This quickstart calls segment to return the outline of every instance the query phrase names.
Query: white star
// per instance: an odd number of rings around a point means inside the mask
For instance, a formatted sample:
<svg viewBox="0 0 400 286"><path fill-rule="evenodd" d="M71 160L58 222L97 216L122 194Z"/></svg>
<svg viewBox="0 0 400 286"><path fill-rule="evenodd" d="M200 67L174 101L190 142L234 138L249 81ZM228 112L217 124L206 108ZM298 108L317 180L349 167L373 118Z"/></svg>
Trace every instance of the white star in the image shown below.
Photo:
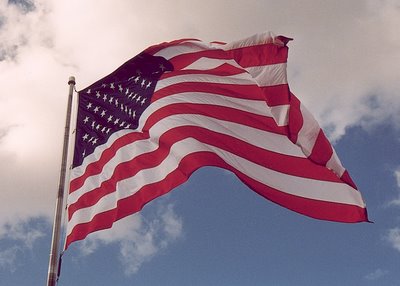
<svg viewBox="0 0 400 286"><path fill-rule="evenodd" d="M111 128L108 128L106 132L106 134L109 134L111 130Z"/></svg>
<svg viewBox="0 0 400 286"><path fill-rule="evenodd" d="M114 125L117 125L118 124L120 119L118 118L116 118L115 122L114 120Z"/></svg>
<svg viewBox="0 0 400 286"><path fill-rule="evenodd" d="M89 94L91 94L91 89L88 89L86 93Z"/></svg>
<svg viewBox="0 0 400 286"><path fill-rule="evenodd" d="M121 122L119 126L122 127L125 125L125 121Z"/></svg>
<svg viewBox="0 0 400 286"><path fill-rule="evenodd" d="M107 122L108 122L112 121L113 117L114 116L110 115L107 120Z"/></svg>
<svg viewBox="0 0 400 286"><path fill-rule="evenodd" d="M82 138L83 141L86 141L88 139L89 135L86 133Z"/></svg>
<svg viewBox="0 0 400 286"><path fill-rule="evenodd" d="M103 97L103 98L104 103L107 99L107 94L104 94Z"/></svg>
<svg viewBox="0 0 400 286"><path fill-rule="evenodd" d="M146 89L150 87L152 83L150 80L146 86Z"/></svg>
<svg viewBox="0 0 400 286"><path fill-rule="evenodd" d="M86 107L87 107L88 111L92 106L92 103L89 102Z"/></svg>
<svg viewBox="0 0 400 286"><path fill-rule="evenodd" d="M126 88L125 96L126 94L127 96L129 92L129 88Z"/></svg>
<svg viewBox="0 0 400 286"><path fill-rule="evenodd" d="M136 83L138 83L139 79L140 81L140 76L137 76L134 81Z"/></svg>
<svg viewBox="0 0 400 286"><path fill-rule="evenodd" d="M102 86L104 89L107 85L103 83Z"/></svg>
<svg viewBox="0 0 400 286"><path fill-rule="evenodd" d="M145 83L146 82L144 78L141 83L141 87L143 88L145 84Z"/></svg>
<svg viewBox="0 0 400 286"><path fill-rule="evenodd" d="M136 97L137 95L136 92L132 98L133 101Z"/></svg>
<svg viewBox="0 0 400 286"><path fill-rule="evenodd" d="M101 113L101 117L104 117L106 115L106 111L104 109Z"/></svg>
<svg viewBox="0 0 400 286"><path fill-rule="evenodd" d="M146 98L143 98L142 102L141 100L141 105L144 105L145 101L146 103Z"/></svg>
<svg viewBox="0 0 400 286"><path fill-rule="evenodd" d="M97 123L96 130L99 130L100 129L102 125L98 124Z"/></svg>
<svg viewBox="0 0 400 286"><path fill-rule="evenodd" d="M113 101L113 98L115 97L110 97L109 101L110 105Z"/></svg>
<svg viewBox="0 0 400 286"><path fill-rule="evenodd" d="M114 83L111 83L110 86L111 89L115 89Z"/></svg>
<svg viewBox="0 0 400 286"><path fill-rule="evenodd" d="M123 90L122 86L120 85L118 85L119 91L122 92Z"/></svg>
<svg viewBox="0 0 400 286"><path fill-rule="evenodd" d="M96 144L98 139L96 138L92 141L92 145L95 145Z"/></svg>
<svg viewBox="0 0 400 286"><path fill-rule="evenodd" d="M141 100L141 96L139 96L136 98L136 102L139 102Z"/></svg>
<svg viewBox="0 0 400 286"><path fill-rule="evenodd" d="M134 110L132 116L134 120L136 116L136 110Z"/></svg>
<svg viewBox="0 0 400 286"><path fill-rule="evenodd" d="M100 96L101 96L99 91L96 91L96 96L99 100Z"/></svg>
<svg viewBox="0 0 400 286"><path fill-rule="evenodd" d="M125 127L125 129L128 129L131 125L132 124L127 124Z"/></svg>
<svg viewBox="0 0 400 286"><path fill-rule="evenodd" d="M83 121L85 125L89 120L89 116L86 116L84 120Z"/></svg>
<svg viewBox="0 0 400 286"><path fill-rule="evenodd" d="M94 121L93 120L91 125L92 129L94 129L96 125L96 122Z"/></svg>
<svg viewBox="0 0 400 286"><path fill-rule="evenodd" d="M96 106L93 111L95 113L97 113L99 110L99 106Z"/></svg>
<svg viewBox="0 0 400 286"><path fill-rule="evenodd" d="M118 107L119 103L118 104L118 99L115 99L115 106Z"/></svg>

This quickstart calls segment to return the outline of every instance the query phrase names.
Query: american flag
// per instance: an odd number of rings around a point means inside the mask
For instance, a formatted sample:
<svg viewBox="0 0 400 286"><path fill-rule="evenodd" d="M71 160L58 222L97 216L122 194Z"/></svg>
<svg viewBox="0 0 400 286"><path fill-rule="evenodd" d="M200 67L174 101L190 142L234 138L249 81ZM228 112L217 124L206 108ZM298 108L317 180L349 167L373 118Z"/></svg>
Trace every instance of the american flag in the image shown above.
<svg viewBox="0 0 400 286"><path fill-rule="evenodd" d="M124 64L114 72L79 92L75 150L67 205L68 221L65 249L74 241L83 239L91 232L111 227L114 222L141 210L145 204L175 188L187 180L194 171L203 166L217 166L231 171L251 189L267 199L289 209L313 218L343 222L355 222L368 221L366 207L361 195L316 121L289 89L286 76L287 44L290 39L264 32L242 40L227 44L219 42L206 43L193 39L184 39L152 46Z"/></svg>

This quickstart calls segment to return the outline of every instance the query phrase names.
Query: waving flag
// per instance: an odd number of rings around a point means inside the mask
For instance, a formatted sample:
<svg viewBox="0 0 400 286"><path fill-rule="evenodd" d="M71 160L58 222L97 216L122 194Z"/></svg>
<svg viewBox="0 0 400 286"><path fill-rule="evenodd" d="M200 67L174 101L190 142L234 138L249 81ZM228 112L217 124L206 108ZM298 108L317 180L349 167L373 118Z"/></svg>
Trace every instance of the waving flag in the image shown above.
<svg viewBox="0 0 400 286"><path fill-rule="evenodd" d="M267 199L289 209L314 218L342 222L359 222L368 220L365 205L359 192L316 121L289 89L286 75L287 43L290 39L268 33L263 33L229 44L217 42L207 43L192 39L179 40L150 47L124 64L114 72L79 92L79 97L75 149L68 200L68 220L66 248L74 241L84 239L89 233L111 227L113 222L139 211L145 204L185 182L196 169L205 166L215 166L230 170L251 189Z"/></svg>

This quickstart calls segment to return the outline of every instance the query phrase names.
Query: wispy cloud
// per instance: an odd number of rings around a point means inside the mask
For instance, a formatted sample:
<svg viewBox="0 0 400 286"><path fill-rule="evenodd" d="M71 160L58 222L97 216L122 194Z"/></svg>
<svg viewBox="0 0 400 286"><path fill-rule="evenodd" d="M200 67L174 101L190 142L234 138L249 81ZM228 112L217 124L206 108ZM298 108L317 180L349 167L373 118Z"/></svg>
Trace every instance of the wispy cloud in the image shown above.
<svg viewBox="0 0 400 286"><path fill-rule="evenodd" d="M5 224L0 226L0 239L6 239L19 242L26 248L32 249L34 243L39 239L45 236L44 230L42 228L37 222L33 224L33 219L28 221L20 221L17 223L12 223Z"/></svg>
<svg viewBox="0 0 400 286"><path fill-rule="evenodd" d="M88 236L88 238L80 243L81 255L89 255L97 250L97 248L105 245L115 243L119 244L119 259L126 275L130 275L134 274L139 270L143 263L150 261L156 254L165 249L173 242L182 236L182 219L174 213L173 205L170 204L166 206L160 206L153 219L148 220L139 214L134 215L123 220L116 222L112 228L107 230L94 233Z"/></svg>
<svg viewBox="0 0 400 286"><path fill-rule="evenodd" d="M389 229L384 236L384 238L392 247L400 252L400 227L395 227L390 229ZM400 205L400 167L399 167L394 171L394 175L397 183L398 191L399 191L397 197L391 200L388 205L391 206L399 207Z"/></svg>
<svg viewBox="0 0 400 286"><path fill-rule="evenodd" d="M390 243L392 247L400 252L400 227L396 227L388 230L388 231L385 238Z"/></svg>
<svg viewBox="0 0 400 286"><path fill-rule="evenodd" d="M373 281L377 280L385 276L390 272L379 268L374 271L366 275L364 278L368 280Z"/></svg>
<svg viewBox="0 0 400 286"><path fill-rule="evenodd" d="M30 251L33 249L35 242L46 235L43 228L43 223L38 220L30 220L28 221L20 221L17 223L15 223L0 225L0 240L6 240L10 242L11 246L5 249L0 251L0 268L9 271L13 272L17 270L18 266L23 263L19 258L24 255L25 251Z"/></svg>
<svg viewBox="0 0 400 286"><path fill-rule="evenodd" d="M398 196L389 202L389 205L396 206L400 206L400 167L399 167L394 171L394 175L396 179L399 193L398 192Z"/></svg>
<svg viewBox="0 0 400 286"><path fill-rule="evenodd" d="M18 252L22 251L21 250L19 246L14 246L4 250L0 251L0 268L12 272L16 271L17 267L17 262Z"/></svg>

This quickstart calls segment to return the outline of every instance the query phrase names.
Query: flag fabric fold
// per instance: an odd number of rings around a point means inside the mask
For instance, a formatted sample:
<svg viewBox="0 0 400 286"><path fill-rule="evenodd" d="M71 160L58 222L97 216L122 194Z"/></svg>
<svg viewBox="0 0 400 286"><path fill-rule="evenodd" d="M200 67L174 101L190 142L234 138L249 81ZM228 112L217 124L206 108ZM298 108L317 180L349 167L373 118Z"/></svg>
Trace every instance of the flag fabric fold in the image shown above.
<svg viewBox="0 0 400 286"><path fill-rule="evenodd" d="M68 222L65 249L74 241L83 239L91 232L111 227L115 221L141 210L146 203L170 191L187 180L194 171L204 166L214 166L230 170L251 189L267 199L293 211L318 219L343 222L357 222L368 221L365 203L350 176L340 162L334 150L315 119L291 92L288 85L286 71L289 38L263 33L242 40L227 44L219 42L205 43L195 39L185 39L164 43L150 47L124 64L114 72L79 92L76 138L70 186L67 202Z"/></svg>

